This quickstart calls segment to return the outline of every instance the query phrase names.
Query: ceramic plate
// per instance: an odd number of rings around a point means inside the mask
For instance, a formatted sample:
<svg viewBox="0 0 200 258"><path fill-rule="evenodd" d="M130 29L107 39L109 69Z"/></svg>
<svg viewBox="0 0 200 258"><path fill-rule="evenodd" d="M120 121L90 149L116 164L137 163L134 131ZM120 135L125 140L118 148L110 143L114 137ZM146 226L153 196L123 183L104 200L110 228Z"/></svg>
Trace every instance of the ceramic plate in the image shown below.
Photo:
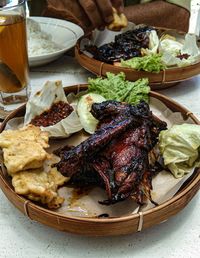
<svg viewBox="0 0 200 258"><path fill-rule="evenodd" d="M55 60L68 50L75 46L76 43L79 38L84 35L82 28L75 24L67 21L53 18L41 17L31 17L29 18L39 23L41 30L42 31L50 35L53 42L55 42L61 49L62 50L51 52L51 53L34 56L30 56L29 59L29 63L31 67L43 65Z"/></svg>

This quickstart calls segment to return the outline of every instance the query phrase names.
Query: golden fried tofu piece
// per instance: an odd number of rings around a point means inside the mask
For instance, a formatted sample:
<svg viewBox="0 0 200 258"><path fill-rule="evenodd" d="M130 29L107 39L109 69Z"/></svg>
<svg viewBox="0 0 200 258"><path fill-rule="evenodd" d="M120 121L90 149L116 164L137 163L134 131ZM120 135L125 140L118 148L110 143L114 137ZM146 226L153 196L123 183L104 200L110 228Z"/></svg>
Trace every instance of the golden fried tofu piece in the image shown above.
<svg viewBox="0 0 200 258"><path fill-rule="evenodd" d="M22 170L40 168L43 164L44 160L48 158L48 153L43 149L49 147L48 142L48 132L42 132L39 127L31 125L17 130L9 130L3 131L0 135L0 146L3 150L4 163L6 167L9 174L12 175L12 174Z"/></svg>
<svg viewBox="0 0 200 258"><path fill-rule="evenodd" d="M57 208L64 202L64 198L60 197L57 192L58 187L62 185L70 179L66 177L65 177L59 172L58 172L56 168L52 168L49 172L46 172L42 169L38 169L19 172L14 175L13 176L12 180L12 184L16 193L26 196L28 199L45 204L50 208Z"/></svg>
<svg viewBox="0 0 200 258"><path fill-rule="evenodd" d="M33 141L39 143L42 147L46 148L49 147L48 142L49 139L48 132L41 131L41 129L40 128L33 125L28 125L28 126L15 130L7 130L3 131L0 135L0 147L2 148L6 148L13 144L13 142L18 141Z"/></svg>
<svg viewBox="0 0 200 258"><path fill-rule="evenodd" d="M126 17L123 13L119 14L118 14L116 9L115 8L111 8L113 9L113 19L112 23L111 23L106 27L110 30L115 31L119 31L124 28L127 27L128 23L128 21Z"/></svg>
<svg viewBox="0 0 200 258"><path fill-rule="evenodd" d="M48 156L48 154L39 143L35 142L21 141L23 142L15 142L7 148L3 148L3 155L4 163L6 167L9 174L11 175L15 173L23 170L39 168L43 166L44 159L45 160Z"/></svg>

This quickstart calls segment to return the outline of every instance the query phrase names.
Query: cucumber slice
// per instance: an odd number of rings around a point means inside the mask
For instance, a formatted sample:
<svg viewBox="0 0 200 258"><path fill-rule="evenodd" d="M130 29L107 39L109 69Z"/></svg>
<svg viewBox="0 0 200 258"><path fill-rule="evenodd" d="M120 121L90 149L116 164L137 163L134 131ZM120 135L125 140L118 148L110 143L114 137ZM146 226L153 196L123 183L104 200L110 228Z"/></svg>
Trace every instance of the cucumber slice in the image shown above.
<svg viewBox="0 0 200 258"><path fill-rule="evenodd" d="M91 134L93 134L96 129L97 123L98 125L98 120L94 118L94 116L90 113L91 107L93 103L100 103L106 100L104 97L98 94L94 93L90 93L83 95L80 99L77 106L77 110L80 120L81 123L85 131Z"/></svg>

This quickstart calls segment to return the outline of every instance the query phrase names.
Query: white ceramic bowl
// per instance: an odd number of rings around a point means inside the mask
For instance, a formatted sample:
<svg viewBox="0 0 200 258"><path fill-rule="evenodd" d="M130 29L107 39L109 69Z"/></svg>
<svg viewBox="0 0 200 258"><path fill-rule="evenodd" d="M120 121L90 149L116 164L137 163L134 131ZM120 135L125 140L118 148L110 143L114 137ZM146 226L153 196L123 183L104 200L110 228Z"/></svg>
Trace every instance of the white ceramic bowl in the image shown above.
<svg viewBox="0 0 200 258"><path fill-rule="evenodd" d="M55 60L58 58L65 52L71 48L74 47L77 41L80 37L84 35L82 28L75 24L67 21L53 18L41 17L35 17L34 16L29 18L39 23L42 31L46 33L51 35L52 39L52 41L56 43L59 46L61 46L61 50L56 51L46 54L39 55L35 56L29 56L29 63L30 67L33 67L43 65Z"/></svg>

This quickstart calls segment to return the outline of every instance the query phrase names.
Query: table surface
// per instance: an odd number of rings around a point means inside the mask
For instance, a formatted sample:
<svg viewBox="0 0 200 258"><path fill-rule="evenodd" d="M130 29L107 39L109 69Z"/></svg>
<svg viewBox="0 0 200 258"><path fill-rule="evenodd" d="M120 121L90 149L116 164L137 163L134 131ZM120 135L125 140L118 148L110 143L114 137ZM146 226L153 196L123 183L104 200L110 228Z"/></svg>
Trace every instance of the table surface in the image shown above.
<svg viewBox="0 0 200 258"><path fill-rule="evenodd" d="M105 238L105 237L98 238L78 236L66 233L60 232L31 220L18 211L6 198L0 190L0 257L33 258L38 257L59 258L63 257L76 258L93 257L91 258L106 257L115 257L125 258L131 257L169 258L173 257L186 258L193 258L200 257L200 222L199 218L200 194L198 193L184 210L174 217L171 218L166 222L139 233L126 236ZM88 76L94 76L80 67L72 57L63 56L62 58L55 62L44 67L31 69L31 85L33 92L39 89L46 80L62 80L64 86L83 83L87 82ZM167 95L188 108L196 115L200 117L199 101L200 97L200 75L181 83L174 87L159 92Z"/></svg>

